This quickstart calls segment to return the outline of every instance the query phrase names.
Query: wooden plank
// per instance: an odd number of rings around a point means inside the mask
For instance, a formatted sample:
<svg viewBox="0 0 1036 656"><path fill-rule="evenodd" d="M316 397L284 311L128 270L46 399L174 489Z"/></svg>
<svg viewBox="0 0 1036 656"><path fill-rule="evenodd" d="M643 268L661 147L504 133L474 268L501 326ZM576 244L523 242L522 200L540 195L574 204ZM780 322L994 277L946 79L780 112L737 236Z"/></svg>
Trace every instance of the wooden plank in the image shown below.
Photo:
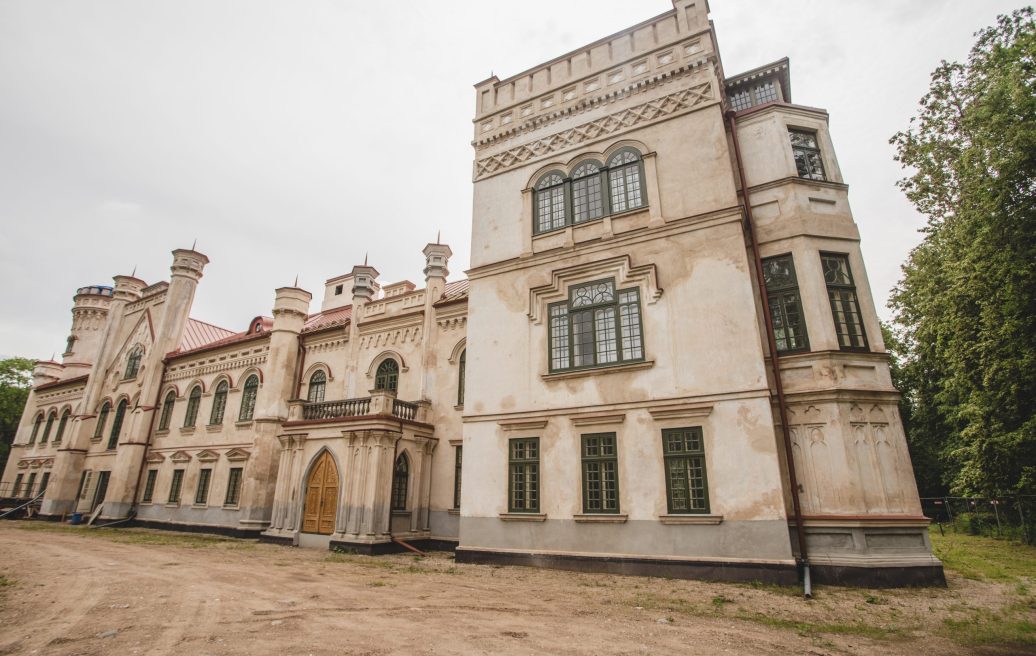
<svg viewBox="0 0 1036 656"><path fill-rule="evenodd" d="M103 508L104 502L101 502L90 515L86 525L92 525L97 518L100 514Z"/></svg>

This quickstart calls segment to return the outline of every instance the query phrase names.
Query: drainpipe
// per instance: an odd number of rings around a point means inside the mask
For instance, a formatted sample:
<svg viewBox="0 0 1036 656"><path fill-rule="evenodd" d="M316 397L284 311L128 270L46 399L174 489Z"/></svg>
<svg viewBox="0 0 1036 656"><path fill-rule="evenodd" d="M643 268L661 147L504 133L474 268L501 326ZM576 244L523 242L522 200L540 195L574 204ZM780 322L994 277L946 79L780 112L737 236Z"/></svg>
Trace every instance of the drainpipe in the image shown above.
<svg viewBox="0 0 1036 656"><path fill-rule="evenodd" d="M812 598L810 569L799 494L799 484L797 478L790 433L786 404L780 370L775 334L769 307L769 299L765 285L762 264L740 148L734 111L729 111L725 113L729 123L737 168L738 181L741 187L746 226L748 230L754 266L756 281L760 294L773 375L777 399L793 505L799 551L799 562L803 572L803 592L806 599Z"/></svg>
<svg viewBox="0 0 1036 656"><path fill-rule="evenodd" d="M163 389L161 382L164 378L164 374L167 368L168 360L163 357L161 370L159 373L159 384L157 387L156 397L152 409L152 414L149 425L145 447L142 453L142 458L134 490L133 503L131 507L131 516L122 521L127 521L136 514L140 486L146 464L146 460L151 444L154 430L155 418L158 414L157 410L160 402Z"/></svg>

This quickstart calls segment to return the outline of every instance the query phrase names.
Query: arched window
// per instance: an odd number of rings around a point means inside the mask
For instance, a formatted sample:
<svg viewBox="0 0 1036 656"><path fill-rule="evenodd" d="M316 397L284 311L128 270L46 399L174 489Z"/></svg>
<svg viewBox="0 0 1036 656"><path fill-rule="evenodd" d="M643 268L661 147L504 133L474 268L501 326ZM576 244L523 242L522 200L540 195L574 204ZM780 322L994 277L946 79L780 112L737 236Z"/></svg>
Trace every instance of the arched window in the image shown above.
<svg viewBox="0 0 1036 656"><path fill-rule="evenodd" d="M62 414L59 422L57 432L53 441L55 444L60 443L63 437L66 427L71 415L70 409L66 409Z"/></svg>
<svg viewBox="0 0 1036 656"><path fill-rule="evenodd" d="M390 358L383 361L378 367L375 379L375 389L397 392L399 367L397 362Z"/></svg>
<svg viewBox="0 0 1036 656"><path fill-rule="evenodd" d="M394 511L405 511L407 508L407 500L409 473L409 463L406 454L402 452L397 459L395 465L393 475L391 509Z"/></svg>
<svg viewBox="0 0 1036 656"><path fill-rule="evenodd" d="M110 402L106 401L102 406L98 414L95 430L92 438L100 439L104 431L107 419L111 409Z"/></svg>
<svg viewBox="0 0 1036 656"><path fill-rule="evenodd" d="M57 418L56 412L51 412L48 416L45 428L42 436L40 440L40 444L44 444L47 442L55 421Z"/></svg>
<svg viewBox="0 0 1036 656"><path fill-rule="evenodd" d="M36 417L34 422L32 432L28 443L31 444L35 443L37 437L42 424L44 418L42 414L41 414Z"/></svg>
<svg viewBox="0 0 1036 656"><path fill-rule="evenodd" d="M113 450L117 448L121 430L128 402L124 398L118 405L115 414L111 431L107 445L107 450Z"/></svg>
<svg viewBox="0 0 1036 656"><path fill-rule="evenodd" d="M158 430L168 430L170 423L176 397L175 391L170 390L167 394L163 403Z"/></svg>
<svg viewBox="0 0 1036 656"><path fill-rule="evenodd" d="M136 377L139 370L142 354L142 350L138 347L132 351L128 358L124 378L129 379Z"/></svg>
<svg viewBox="0 0 1036 656"><path fill-rule="evenodd" d="M189 394L187 407L185 415L184 427L194 427L196 423L201 399L201 386L195 386Z"/></svg>
<svg viewBox="0 0 1036 656"><path fill-rule="evenodd" d="M458 390L457 405L464 406L466 366L466 349L460 355L458 366Z"/></svg>
<svg viewBox="0 0 1036 656"><path fill-rule="evenodd" d="M73 348L76 341L76 336L69 336L67 339L65 355L71 354L73 352Z"/></svg>
<svg viewBox="0 0 1036 656"><path fill-rule="evenodd" d="M602 178L602 167L599 162L588 160L577 165L572 174L573 223L579 223L604 217L605 211Z"/></svg>
<svg viewBox="0 0 1036 656"><path fill-rule="evenodd" d="M609 172L611 211L616 213L641 207L644 203L645 193L643 187L643 176L642 161L640 155L636 150L625 148L614 154L608 162Z"/></svg>
<svg viewBox="0 0 1036 656"><path fill-rule="evenodd" d="M327 377L323 370L317 370L311 377L309 382L307 400L311 403L316 403L324 401L325 395Z"/></svg>
<svg viewBox="0 0 1036 656"><path fill-rule="evenodd" d="M559 172L549 172L540 178L534 189L534 200L536 233L540 233L562 228L566 225L565 185L563 175Z"/></svg>
<svg viewBox="0 0 1036 656"><path fill-rule="evenodd" d="M259 383L259 377L253 373L246 381L244 386L239 415L239 421L249 421L253 418Z"/></svg>
<svg viewBox="0 0 1036 656"><path fill-rule="evenodd" d="M222 424L226 406L227 397L229 386L225 379L218 384L214 394L209 425L217 425Z"/></svg>

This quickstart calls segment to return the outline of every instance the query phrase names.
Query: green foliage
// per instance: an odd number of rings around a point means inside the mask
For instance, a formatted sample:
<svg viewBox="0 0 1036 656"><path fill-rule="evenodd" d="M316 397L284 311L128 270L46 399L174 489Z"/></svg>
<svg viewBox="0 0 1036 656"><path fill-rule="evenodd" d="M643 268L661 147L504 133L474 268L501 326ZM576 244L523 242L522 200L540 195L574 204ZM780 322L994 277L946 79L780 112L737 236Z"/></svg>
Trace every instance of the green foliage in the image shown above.
<svg viewBox="0 0 1036 656"><path fill-rule="evenodd" d="M7 459L10 446L13 442L29 392L35 361L24 358L9 358L0 360L0 471L2 471Z"/></svg>
<svg viewBox="0 0 1036 656"><path fill-rule="evenodd" d="M957 494L997 495L1036 492L1036 205L1036 33L1031 7L998 18L997 24L980 32L966 63L943 62L932 75L932 82L909 129L892 137L898 160L913 173L899 183L909 199L927 218L924 242L912 251L890 303L896 314L895 338L901 349L901 388L908 397L911 441L923 493L936 494L941 483Z"/></svg>

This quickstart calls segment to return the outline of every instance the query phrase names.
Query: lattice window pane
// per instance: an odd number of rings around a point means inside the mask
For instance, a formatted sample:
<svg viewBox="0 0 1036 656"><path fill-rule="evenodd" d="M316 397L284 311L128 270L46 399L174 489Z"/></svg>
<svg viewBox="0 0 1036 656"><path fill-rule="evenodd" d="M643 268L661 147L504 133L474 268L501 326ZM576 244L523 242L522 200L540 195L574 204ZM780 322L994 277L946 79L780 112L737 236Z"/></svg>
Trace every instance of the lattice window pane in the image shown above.
<svg viewBox="0 0 1036 656"><path fill-rule="evenodd" d="M749 91L745 90L736 93L730 96L731 107L735 111L740 111L748 108L752 106L752 99Z"/></svg>
<svg viewBox="0 0 1036 656"><path fill-rule="evenodd" d="M574 367L586 366L594 364L594 340L593 333L592 312L588 311L573 313L572 318L572 363Z"/></svg>
<svg viewBox="0 0 1036 656"><path fill-rule="evenodd" d="M642 341L639 294L637 290L628 290L620 293L619 300L619 308L622 354L622 360L638 360L644 357Z"/></svg>
<svg viewBox="0 0 1036 656"><path fill-rule="evenodd" d="M756 104L762 104L777 101L778 97L776 88L773 82L766 82L754 88Z"/></svg>
<svg viewBox="0 0 1036 656"><path fill-rule="evenodd" d="M610 280L573 287L570 291L571 304L573 308L584 307L606 303L610 303L614 301L614 282Z"/></svg>
<svg viewBox="0 0 1036 656"><path fill-rule="evenodd" d="M616 362L618 358L616 334L615 309L610 307L594 310L594 323L596 343L597 364Z"/></svg>
<svg viewBox="0 0 1036 656"><path fill-rule="evenodd" d="M570 367L569 342L569 327L568 308L563 304L551 306L550 310L551 348L551 370L564 369Z"/></svg>

